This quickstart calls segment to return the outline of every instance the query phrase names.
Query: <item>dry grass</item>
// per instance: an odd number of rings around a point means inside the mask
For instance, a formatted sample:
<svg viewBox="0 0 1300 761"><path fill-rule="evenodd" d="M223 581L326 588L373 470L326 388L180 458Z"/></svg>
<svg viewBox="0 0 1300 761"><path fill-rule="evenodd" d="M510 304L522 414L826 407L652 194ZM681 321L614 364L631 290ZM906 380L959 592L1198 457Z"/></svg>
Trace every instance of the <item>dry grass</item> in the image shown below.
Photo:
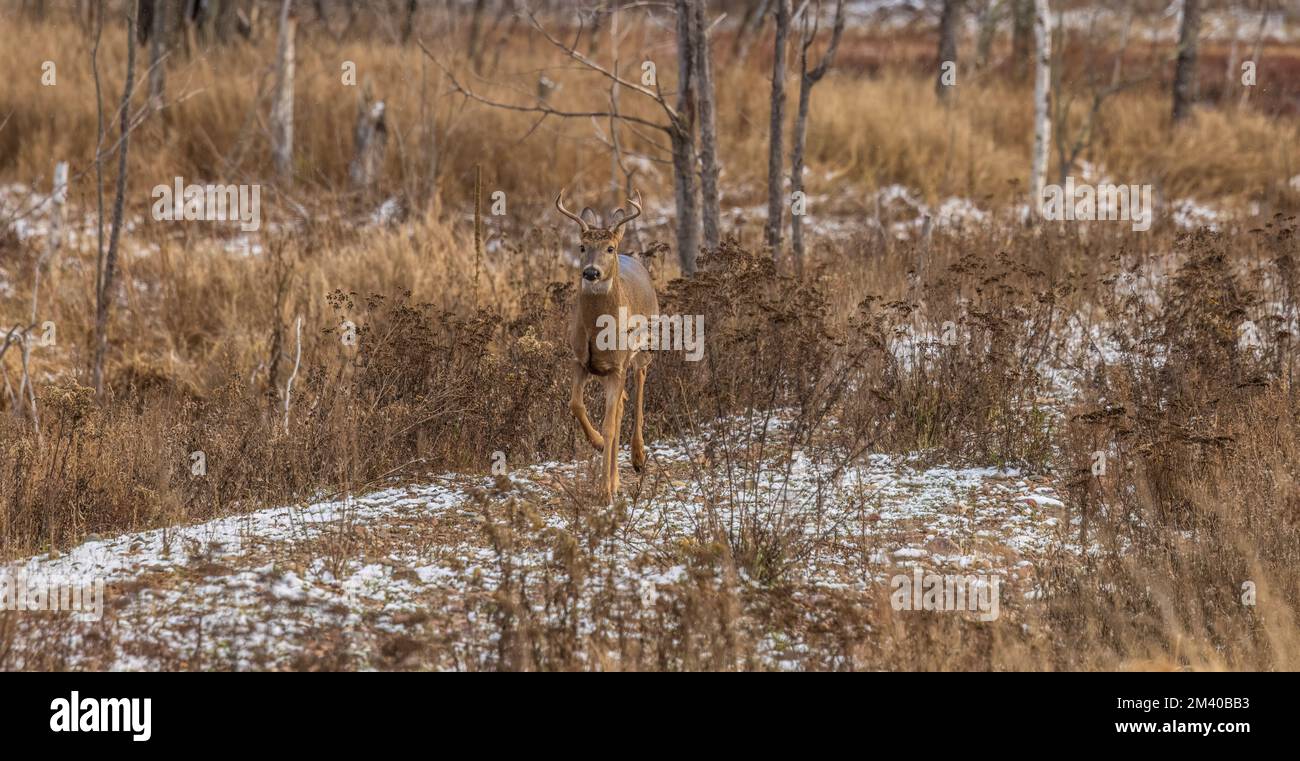
<svg viewBox="0 0 1300 761"><path fill-rule="evenodd" d="M504 190L536 209L560 181L583 187L607 180L609 163L593 146L593 125L587 120L549 120L534 130L536 115L494 111L453 96L447 78L413 45L398 45L381 35L340 42L310 24L299 50L295 157L298 181L312 191L344 191L359 89L341 84L341 62L355 61L359 79L385 100L393 142L381 184L392 193L422 191L435 160L444 197L459 205L474 165L484 163L489 187ZM921 191L929 200L954 195L1005 202L1015 199L1030 149L1031 109L1026 93L991 70L975 73L960 89L955 110L948 111L934 98L928 78L916 69L930 53L924 46L905 50L895 64L863 77L858 60L900 45L865 33L845 38L842 67L817 90L809 132L810 190L869 189L895 182ZM1085 158L1106 168L1115 181L1156 183L1169 198L1189 196L1278 203L1295 200L1285 181L1300 172L1295 121L1254 109L1211 110L1170 140L1164 84L1158 78L1106 101L1098 142ZM270 160L265 120L275 39L269 35L260 41L212 48L188 58L179 50L168 64L169 105L160 121L143 127L131 165L132 185L140 190L179 176L235 183L260 179ZM93 157L96 127L94 89L83 32L65 21L39 25L6 17L0 32L29 42L0 52L0 62L16 72L32 68L31 50L78 51L58 56L58 85L44 88L36 76L15 78L0 96L0 111L11 119L0 137L0 173L25 182L47 181L54 161L67 159L82 167ZM503 28L502 49L511 52L478 78L451 48L434 51L473 90L500 100L531 105L541 72L559 84L553 103L574 110L606 107L607 91L598 78L570 64L544 40L521 25ZM742 202L759 199L765 167L768 63L757 49L745 63L726 60L732 48L724 38L719 45L719 110L727 192ZM672 92L671 35L647 25L635 32L619 52L624 64L656 60L665 92ZM108 28L99 54L104 97L110 111L120 92L126 50L120 29ZM1285 101L1290 51L1277 50L1266 61L1278 69L1268 97ZM637 176L649 196L669 197L671 175L657 166ZM629 94L622 106L630 114L661 120L655 106ZM1079 119L1087 106L1085 84L1067 80L1067 91L1080 93L1072 110ZM628 134L629 150L647 150L647 142ZM138 192L132 202L143 208L147 196ZM423 34L433 40L441 31L429 27ZM431 155L430 136L441 147Z"/></svg>
<svg viewBox="0 0 1300 761"><path fill-rule="evenodd" d="M757 643L774 630L808 645L808 668L969 669L1111 669L1136 665L1207 669L1299 668L1300 457L1293 324L1268 322L1266 303L1295 311L1294 222L1277 220L1258 232L1180 237L1165 225L1148 234L1003 224L924 242L880 240L866 226L854 240L817 246L807 282L796 282L738 244L710 253L695 281L672 280L671 265L656 270L666 308L705 317L710 336L703 363L665 356L650 371L647 433L652 440L683 435L710 421L791 409L799 440L843 452L915 452L936 462L1012 463L1067 485L1096 553L1052 558L1041 599L1009 601L1010 615L990 626L939 615L902 617L881 599L844 595L805 610L782 583L807 548L777 525L756 523L673 550L697 581L688 597L631 623L623 599L582 600L577 580L607 571L591 549L618 528L593 515L564 535L543 529L533 507L483 494L482 509L507 582L478 601L497 636L455 644L489 668L725 669L755 664ZM299 65L297 187L273 192L272 216L291 221L285 197L318 211L313 220L269 235L263 256L231 256L202 228L141 223L123 264L123 287L110 327L109 394L99 403L83 388L92 315L93 250L65 250L43 284L41 315L59 325L59 345L34 352L42 435L4 403L0 417L0 556L8 559L76 544L87 536L188 522L325 493L356 493L391 475L410 480L445 470L485 471L496 449L518 462L573 458L578 451L567 411L563 319L573 289L544 200L560 185L602 186L609 159L591 146L588 121L549 122L524 141L532 120L462 104L419 50L372 39L340 43L310 30ZM817 90L809 138L810 188L855 209L857 194L896 182L934 199L962 195L998 207L1016 202L1029 148L1029 100L993 75L965 86L952 112L935 102L927 79L904 65L867 76L849 66ZM1118 181L1158 183L1164 193L1293 210L1297 194L1284 183L1300 170L1296 121L1251 111L1207 111L1170 139L1164 97L1153 84L1109 101L1092 160ZM272 41L172 62L169 92L193 94L138 131L131 153L132 210L144 212L148 187L175 177L254 182L269 163L262 119ZM5 71L31 69L31 50L73 50L52 89L24 76L0 92L0 176L40 184L60 157L83 169L94 148L94 94L77 29L4 18L0 36L26 41L0 50ZM337 83L340 61L353 60L388 102L393 140L381 190L406 195L413 217L402 227L357 229L353 213L367 209L344 190L356 94ZM766 148L764 70L757 55L748 65L718 66L727 201L756 202ZM478 293L464 218L468 172L480 162L517 214L486 261ZM484 93L503 98L535 87L537 69L559 61L543 42L517 31ZM7 236L0 255L16 294L0 307L3 324L21 318L38 250ZM903 358L890 350L903 331L935 331L949 320L970 340ZM555 577L531 584L509 573L509 554L526 543L555 551ZM1117 296L1116 281L1156 266L1179 268L1157 301ZM620 636L541 626L527 615L539 606L576 612L579 606ZM1122 349L1104 362L1086 362L1068 321L1081 315ZM564 106L601 105L604 96L581 71L557 70ZM282 404L298 315L304 317L303 358L286 431ZM109 102L125 56L120 30L108 30L100 58ZM1083 370L1069 398L1051 397L1045 366ZM440 194L425 201L428 129L437 132ZM1235 329L1248 316L1266 329L1260 354L1238 348ZM627 60L668 56L659 31L631 43ZM869 58L880 40L847 39L847 62ZM1106 478L1092 478L1087 464L1097 449L1115 454ZM639 176L647 196L669 197L668 177ZM1258 609L1237 602L1243 580L1258 585ZM205 452L208 477L190 477L190 452ZM359 326L356 348L339 341L342 320ZM73 207L92 208L86 182L74 186Z"/></svg>

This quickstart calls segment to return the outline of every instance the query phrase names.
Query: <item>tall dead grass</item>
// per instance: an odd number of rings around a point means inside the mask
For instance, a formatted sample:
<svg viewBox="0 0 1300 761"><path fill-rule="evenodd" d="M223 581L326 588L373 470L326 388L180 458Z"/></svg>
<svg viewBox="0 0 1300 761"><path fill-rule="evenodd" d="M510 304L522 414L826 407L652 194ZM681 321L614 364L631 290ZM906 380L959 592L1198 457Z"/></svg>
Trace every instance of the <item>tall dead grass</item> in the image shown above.
<svg viewBox="0 0 1300 761"><path fill-rule="evenodd" d="M806 668L1117 668L1140 662L1199 668L1294 668L1300 664L1296 420L1292 323L1270 320L1263 304L1296 309L1293 223L1281 219L1257 233L1179 239L1163 225L1147 236L1048 226L1034 230L1000 222L923 242L883 240L868 228L848 244L817 247L805 283L780 275L767 259L732 243L708 254L695 281L671 281L671 267L656 272L666 306L707 318L706 361L657 360L646 388L650 438L687 434L703 423L793 409L801 438L844 452L897 451L950 461L1011 463L1069 481L1093 552L1056 558L1040 600L1011 599L1007 619L986 628L930 615L904 621L878 600L831 595L818 610L795 610L781 583L804 548L790 527L754 521L682 552L695 592L680 603L634 622L614 589L598 606L580 598L578 579L603 570L589 548L614 528L592 517L577 541L543 529L524 505L484 503L501 566L521 541L555 547L559 564L541 585L508 580L484 605L500 636L458 644L486 654L473 662L500 668L735 668L753 664L766 632L783 629L810 645ZM65 250L44 282L41 315L59 325L59 344L34 352L42 435L0 401L0 556L10 558L68 546L88 535L162 526L452 469L485 470L498 449L514 462L575 456L575 436L566 408L564 314L573 295L562 246L541 210L557 185L606 183L609 157L591 148L589 121L547 122L528 138L530 119L461 104L417 51L377 39L341 43L309 31L300 62L298 188L278 191L317 212L301 223L279 202L264 254L239 257L198 226L141 224L132 232L113 320L107 398L96 402L82 384L92 317L93 251ZM809 139L812 193L848 194L898 182L933 198L955 195L1011 203L1028 153L1028 98L997 81L971 82L950 112L933 101L928 78L892 69L864 77L849 70L818 88ZM1165 140L1162 93L1140 89L1110 102L1094 159L1117 181L1159 181L1167 197L1202 194L1286 206L1295 200L1278 182L1297 173L1295 123L1247 112L1203 113L1189 129ZM271 51L267 40L170 64L170 93L193 93L139 130L132 160L132 209L144 210L148 186L174 178L255 182L268 164L261 115ZM95 109L79 30L4 18L0 35L31 42L0 50L5 71L34 71L30 50L64 50L57 87L41 88L38 75L11 78L0 99L11 120L0 134L0 175L37 182L59 158L86 164L93 152ZM426 130L437 135L442 201L412 208L409 225L357 227L344 186L355 94L338 83L341 61L352 60L389 103L394 139L381 189L406 195L427 178ZM758 198L765 141L762 67L722 65L719 92L728 200ZM511 198L515 224L501 227L478 289L463 222L468 172L477 163ZM536 70L558 63L554 52L518 31L491 82L467 79L503 99L536 87ZM0 248L16 296L0 306L0 321L21 319L37 251L10 235ZM1157 300L1115 297L1116 284L1157 264L1182 267ZM612 635L541 627L528 616L539 605L589 611ZM1079 314L1106 330L1119 350L1089 363L1068 320ZM604 94L583 73L560 68L557 103L601 104ZM102 57L106 93L120 89L122 35L107 30ZM1074 396L1051 398L1048 372L1077 363ZM285 425L284 392L297 348L292 326L303 317L302 359ZM1241 351L1234 331L1249 316L1261 326L1260 354ZM648 196L667 197L667 177L648 170L637 178ZM628 56L663 56L662 40L647 31ZM1088 468L1097 450L1116 455L1102 479ZM1240 605L1242 582L1256 584L1259 608ZM91 208L85 182L73 187L73 207ZM735 584L739 570L762 582L757 593ZM959 340L933 342L949 322Z"/></svg>
<svg viewBox="0 0 1300 761"><path fill-rule="evenodd" d="M306 24L297 67L295 153L298 191L280 190L309 205L316 191L345 192L358 95L367 81L386 105L392 141L381 177L382 190L420 198L436 182L449 203L463 207L465 181L476 164L484 165L489 186L525 199L548 199L557 183L593 186L608 182L609 162L589 119L549 119L538 125L538 114L500 112L454 95L448 78L412 44L402 45L381 34L338 40L315 24ZM988 69L963 80L953 109L934 99L930 79L906 57L867 76L852 63L859 53L890 44L866 31L848 35L843 45L844 65L820 87L812 103L808 145L811 193L868 190L895 182L918 190L931 201L953 195L1000 202L1019 201L1032 132L1028 94ZM1300 171L1295 122L1237 106L1206 109L1194 124L1171 134L1162 83L1157 79L1111 98L1103 106L1096 143L1083 158L1104 168L1115 182L1157 184L1168 198L1211 196L1283 206L1296 200L1286 181ZM247 182L270 178L266 119L275 40L266 35L255 41L203 48L188 57L179 49L166 61L169 106L140 128L131 162L132 204L143 209L148 197L142 190L178 176L204 181ZM95 98L88 53L91 42L79 26L61 18L37 25L21 15L0 20L0 33L26 42L0 51L0 66L31 75L12 77L0 94L0 111L10 119L0 135L0 175L46 186L54 161L71 160L75 174L93 158L96 129ZM444 28L429 25L420 32L462 82L488 98L532 106L541 76L557 85L546 103L562 110L605 109L609 93L600 76L574 66L524 23L504 26L498 56L480 76L473 73ZM762 196L769 69L758 51L745 61L727 61L732 45L719 43L718 111L727 193L743 204ZM671 31L642 23L619 51L624 65L654 60L665 93L675 87L670 59ZM126 50L121 28L106 26L99 57L104 94L120 92ZM666 166L644 161L635 181L651 195L668 198L672 180ZM619 106L629 114L662 121L655 105L630 93ZM38 50L57 51L58 85L42 86ZM627 151L657 155L655 132L624 135ZM1070 130L1077 131L1088 101L1082 95L1073 103ZM343 62L356 63L359 87L342 84ZM74 197L87 201L86 183L73 183ZM562 30L563 19L547 21ZM136 107L145 100L137 87Z"/></svg>

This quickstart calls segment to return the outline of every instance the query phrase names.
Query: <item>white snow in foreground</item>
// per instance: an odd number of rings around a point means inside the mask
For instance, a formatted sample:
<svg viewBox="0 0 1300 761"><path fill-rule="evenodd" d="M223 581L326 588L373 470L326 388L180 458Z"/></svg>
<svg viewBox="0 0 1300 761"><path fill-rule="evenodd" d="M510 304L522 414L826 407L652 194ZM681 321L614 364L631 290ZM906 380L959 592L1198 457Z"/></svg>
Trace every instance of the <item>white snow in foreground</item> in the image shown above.
<svg viewBox="0 0 1300 761"><path fill-rule="evenodd" d="M97 623L73 613L43 613L20 619L16 664L21 667L26 649L49 643L35 616L65 616L73 624L61 633L74 669L83 645L101 636L106 622L112 621L113 669L188 668L284 668L325 634L343 637L356 665L375 664L375 654L390 636L452 636L428 616L471 609L466 600L491 593L501 581L501 564L481 529L485 519L471 493L492 484L491 478L448 474L425 484L389 488L351 499L268 509L179 528L139 532L85 543L61 555L42 555L9 565L6 572L50 579L102 578L107 584L105 620ZM1050 488L1016 471L991 468L912 467L905 458L874 454L834 472L838 463L814 461L803 449L754 469L742 458L730 467L690 468L709 444L705 437L650 447L651 462L640 499L630 499L616 535L588 549L615 577L586 578L582 594L609 587L650 608L686 583L687 573L671 549L709 533L702 526L726 528L748 522L785 530L815 548L790 571L792 582L810 589L875 591L894 574L914 566L1033 579L1033 559L1053 550L1078 551L1069 541L1078 534ZM555 501L578 481L589 490L592 461L543 463L512 472L506 492L534 503L547 530L574 531L572 504ZM555 568L549 551L525 543L510 556L516 569ZM631 498L638 480L626 468L622 494ZM489 626L471 612L467 626ZM490 640L494 631L482 627L477 634ZM579 630L588 631L596 624L583 619ZM759 584L741 572L741 584Z"/></svg>

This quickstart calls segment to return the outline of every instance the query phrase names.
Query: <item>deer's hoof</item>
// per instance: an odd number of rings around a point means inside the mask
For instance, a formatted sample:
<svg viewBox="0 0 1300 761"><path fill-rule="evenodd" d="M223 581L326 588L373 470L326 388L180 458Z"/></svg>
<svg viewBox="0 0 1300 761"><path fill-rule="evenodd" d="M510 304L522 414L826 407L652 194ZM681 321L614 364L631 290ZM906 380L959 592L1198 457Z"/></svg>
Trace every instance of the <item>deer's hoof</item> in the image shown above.
<svg viewBox="0 0 1300 761"><path fill-rule="evenodd" d="M597 452L604 452L604 441L602 437L598 436L594 439L590 439L591 444Z"/></svg>

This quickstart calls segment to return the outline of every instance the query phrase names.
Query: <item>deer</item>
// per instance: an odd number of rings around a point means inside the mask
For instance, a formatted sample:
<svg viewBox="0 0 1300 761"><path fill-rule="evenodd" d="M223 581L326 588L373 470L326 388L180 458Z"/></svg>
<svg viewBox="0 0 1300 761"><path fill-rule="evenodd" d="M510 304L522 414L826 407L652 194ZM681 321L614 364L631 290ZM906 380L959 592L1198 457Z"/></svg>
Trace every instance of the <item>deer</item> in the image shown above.
<svg viewBox="0 0 1300 761"><path fill-rule="evenodd" d="M635 380L635 408L631 450L634 471L642 473L646 460L643 433L644 382L652 357L640 340L620 341L597 340L611 321L624 336L630 316L638 316L651 325L658 317L658 299L649 271L634 257L619 253L625 224L641 214L640 195L626 202L636 211L630 215L620 208L611 213L612 226L599 226L595 212L585 207L579 216L564 208L562 188L555 201L557 210L580 226L577 262L580 273L578 293L571 316L569 336L573 354L570 408L588 442L603 455L602 489L606 504L612 504L619 487L618 464L619 440L629 372ZM583 399L584 388L591 377L598 378L603 388L605 407L601 433L590 422Z"/></svg>

